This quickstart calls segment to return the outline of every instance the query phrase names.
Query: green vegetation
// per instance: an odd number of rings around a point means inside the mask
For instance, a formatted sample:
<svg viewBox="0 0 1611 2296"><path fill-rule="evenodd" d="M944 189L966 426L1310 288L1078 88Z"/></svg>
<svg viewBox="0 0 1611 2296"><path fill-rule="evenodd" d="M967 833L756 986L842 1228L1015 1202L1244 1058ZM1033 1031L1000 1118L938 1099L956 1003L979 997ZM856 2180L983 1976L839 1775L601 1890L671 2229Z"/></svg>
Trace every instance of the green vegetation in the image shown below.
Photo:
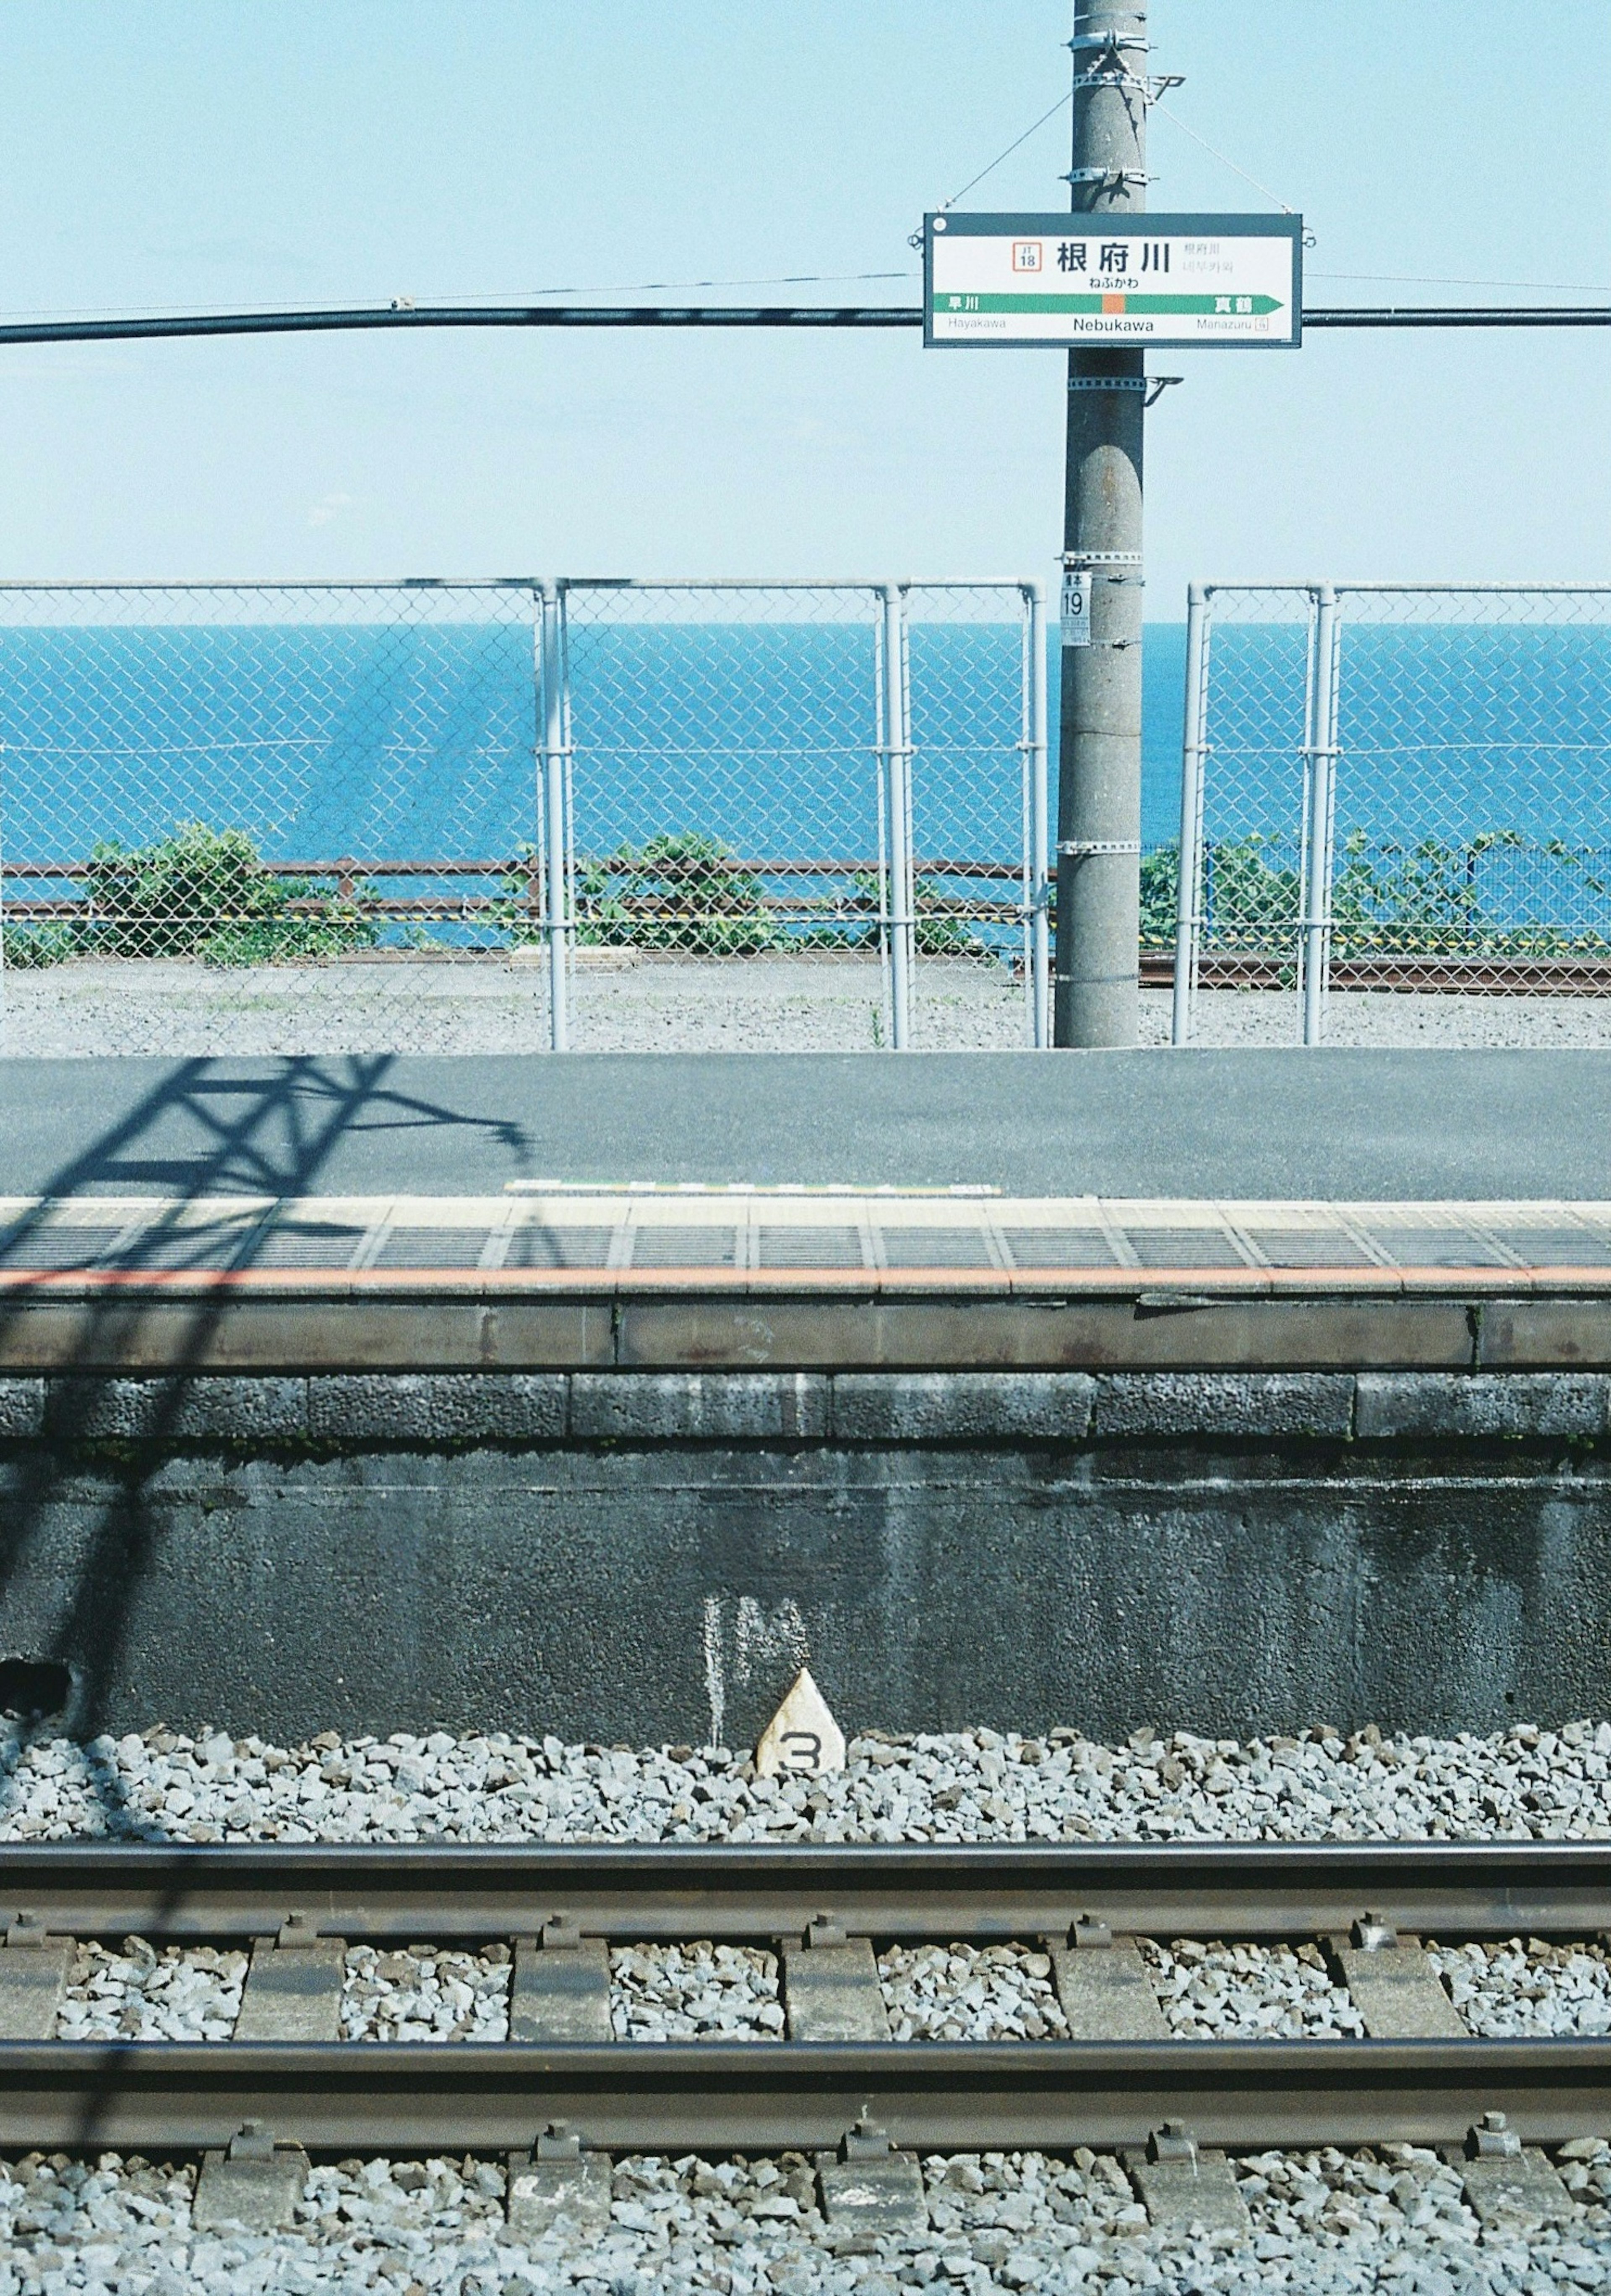
<svg viewBox="0 0 1611 2296"><path fill-rule="evenodd" d="M265 869L251 839L241 830L216 831L199 822L189 822L166 839L132 850L111 841L96 845L90 857L88 886L93 915L81 931L89 953L123 957L198 956L206 964L230 966L332 957L376 944L380 927L351 901L315 892L311 881L277 876Z"/></svg>
<svg viewBox="0 0 1611 2296"><path fill-rule="evenodd" d="M606 895L605 909L611 916L623 908L630 920L629 939L635 947L708 955L748 955L776 947L781 936L765 904L760 877L737 866L729 849L719 840L693 832L672 832L650 838L638 849L625 843L607 865L610 880L619 882L619 896ZM578 883L578 920L585 918L588 910Z"/></svg>
<svg viewBox="0 0 1611 2296"><path fill-rule="evenodd" d="M383 930L368 884L338 892L314 880L271 873L247 832L191 822L141 848L97 843L86 867L81 915L4 923L0 955L9 970L41 970L79 956L192 958L218 967L320 960L377 946ZM1503 828L1457 841L1429 838L1404 844L1352 830L1341 842L1333 885L1333 958L1449 956L1523 960L1611 957L1611 928L1499 921L1492 856L1515 855L1511 897L1498 905L1515 914L1525 868L1528 906L1564 914L1611 901L1611 879L1598 852ZM760 876L716 837L668 832L576 865L577 942L712 957L877 947L879 880L863 872L809 923L781 924ZM1257 832L1209 845L1205 862L1206 949L1283 958L1294 952L1300 903L1299 874L1285 842ZM938 879L917 882L913 941L920 956L999 955ZM1173 947L1176 925L1180 853L1171 843L1141 859L1140 945L1144 952ZM505 872L491 921L510 945L539 943L536 849L525 848ZM389 935L404 947L436 947L429 928L413 921Z"/></svg>
<svg viewBox="0 0 1611 2296"><path fill-rule="evenodd" d="M1289 939L1297 921L1300 887L1296 871L1270 858L1276 842L1255 832L1243 840L1210 845L1205 866L1205 902L1211 922L1214 946L1226 948L1272 948ZM1173 947L1176 934L1179 876L1179 845L1171 843L1142 857L1141 867L1141 947L1148 950Z"/></svg>
<svg viewBox="0 0 1611 2296"><path fill-rule="evenodd" d="M1140 945L1145 950L1173 947L1176 931L1179 874L1179 845L1171 845L1143 855L1141 865Z"/></svg>
<svg viewBox="0 0 1611 2296"><path fill-rule="evenodd" d="M72 926L65 924L29 924L5 925L0 934L0 962L10 970L41 970L61 963L76 954L78 943Z"/></svg>
<svg viewBox="0 0 1611 2296"><path fill-rule="evenodd" d="M748 955L769 952L855 949L877 943L879 890L875 875L856 873L842 916L791 931L779 923L768 905L761 876L740 865L729 847L697 832L669 832L650 839L640 848L626 842L606 858L578 861L576 874L577 939L582 946L625 947L710 956ZM924 955L977 954L980 947L965 919L951 913L936 883L920 879L915 888L914 946ZM505 879L507 927L517 942L536 940L541 930L529 912L529 895L517 911L514 897L527 892L523 879Z"/></svg>
<svg viewBox="0 0 1611 2296"><path fill-rule="evenodd" d="M1464 840L1373 841L1357 829L1342 840L1333 882L1331 947L1334 959L1375 955L1483 957L1534 959L1611 955L1611 932L1539 923L1501 924L1484 904L1480 866L1484 856L1509 850L1526 855L1537 890L1558 912L1576 906L1584 895L1607 898L1611 883L1595 870L1600 857L1554 839L1533 846L1517 830L1483 831ZM1299 872L1274 858L1274 840L1255 834L1209 845L1205 867L1206 947L1223 953L1280 954L1292 950L1300 916ZM1145 950L1173 946L1179 866L1178 847L1170 844L1142 857L1141 944Z"/></svg>
<svg viewBox="0 0 1611 2296"><path fill-rule="evenodd" d="M4 962L19 969L37 969L78 956L196 957L210 964L232 966L331 957L376 944L380 927L356 903L315 891L312 881L278 876L266 870L245 832L182 823L169 837L134 849L110 840L96 844L88 859L84 917L45 923L6 926L4 935Z"/></svg>
<svg viewBox="0 0 1611 2296"><path fill-rule="evenodd" d="M965 917L937 905L947 899L932 882L918 879L914 888L913 952L920 956L988 955Z"/></svg>
<svg viewBox="0 0 1611 2296"><path fill-rule="evenodd" d="M753 955L778 946L783 938L765 906L760 878L737 865L728 848L716 840L693 832L669 832L649 839L641 848L625 842L607 857L578 859L575 877L577 940L583 947L619 947L714 955ZM517 947L542 939L542 925L533 908L529 866L504 877L498 918ZM536 858L527 848L519 857L527 865Z"/></svg>
<svg viewBox="0 0 1611 2296"><path fill-rule="evenodd" d="M1484 854L1505 849L1527 849L1527 840L1516 830L1482 832L1459 844L1427 838L1410 847L1386 840L1371 850L1364 832L1354 831L1345 840L1333 888L1333 955L1337 957L1378 955L1435 955L1523 959L1611 955L1611 938L1603 932L1538 923L1502 925L1484 910L1477 867ZM1607 884L1589 865L1597 857L1552 839L1530 850L1535 864L1547 861L1572 882L1551 906L1566 906L1572 894L1607 895Z"/></svg>

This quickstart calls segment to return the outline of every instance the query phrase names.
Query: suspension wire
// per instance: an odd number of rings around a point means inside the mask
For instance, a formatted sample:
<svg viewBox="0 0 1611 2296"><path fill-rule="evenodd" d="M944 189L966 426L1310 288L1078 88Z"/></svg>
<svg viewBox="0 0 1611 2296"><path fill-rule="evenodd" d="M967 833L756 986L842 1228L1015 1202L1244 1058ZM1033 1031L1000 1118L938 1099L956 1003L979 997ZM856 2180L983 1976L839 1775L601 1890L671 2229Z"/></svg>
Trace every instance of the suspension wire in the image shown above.
<svg viewBox="0 0 1611 2296"><path fill-rule="evenodd" d="M1212 144L1184 120L1159 98L1154 97L1153 106L1211 155L1287 215L1295 215L1297 211Z"/></svg>
<svg viewBox="0 0 1611 2296"><path fill-rule="evenodd" d="M1022 145L1071 102L1073 90L1069 89L1057 102L958 192L944 202L938 212L947 212Z"/></svg>

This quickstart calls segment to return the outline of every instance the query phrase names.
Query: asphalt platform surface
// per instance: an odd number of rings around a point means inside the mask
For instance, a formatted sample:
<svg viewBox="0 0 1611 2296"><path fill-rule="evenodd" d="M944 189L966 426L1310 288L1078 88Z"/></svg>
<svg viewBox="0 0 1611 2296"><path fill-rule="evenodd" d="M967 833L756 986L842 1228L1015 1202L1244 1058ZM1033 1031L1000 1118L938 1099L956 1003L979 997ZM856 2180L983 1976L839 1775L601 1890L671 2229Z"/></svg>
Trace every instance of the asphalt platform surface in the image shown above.
<svg viewBox="0 0 1611 2296"><path fill-rule="evenodd" d="M486 1194L519 1179L938 1186L987 1184L1016 1195L1378 1199L1611 1198L1611 1053L1596 1051L1193 1050L887 1055L326 1056L295 1059L15 1059L0 1062L0 1193Z"/></svg>

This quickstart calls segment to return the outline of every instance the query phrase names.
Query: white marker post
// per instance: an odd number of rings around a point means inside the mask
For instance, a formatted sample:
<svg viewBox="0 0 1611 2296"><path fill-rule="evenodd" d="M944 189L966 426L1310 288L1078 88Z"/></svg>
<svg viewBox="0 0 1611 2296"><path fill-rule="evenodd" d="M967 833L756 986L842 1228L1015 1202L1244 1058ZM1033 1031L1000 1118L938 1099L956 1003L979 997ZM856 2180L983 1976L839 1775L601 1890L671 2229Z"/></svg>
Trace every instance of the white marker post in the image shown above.
<svg viewBox="0 0 1611 2296"><path fill-rule="evenodd" d="M760 1777L780 1775L820 1775L845 1769L846 1742L808 1670L803 1667L756 1745L754 1764Z"/></svg>

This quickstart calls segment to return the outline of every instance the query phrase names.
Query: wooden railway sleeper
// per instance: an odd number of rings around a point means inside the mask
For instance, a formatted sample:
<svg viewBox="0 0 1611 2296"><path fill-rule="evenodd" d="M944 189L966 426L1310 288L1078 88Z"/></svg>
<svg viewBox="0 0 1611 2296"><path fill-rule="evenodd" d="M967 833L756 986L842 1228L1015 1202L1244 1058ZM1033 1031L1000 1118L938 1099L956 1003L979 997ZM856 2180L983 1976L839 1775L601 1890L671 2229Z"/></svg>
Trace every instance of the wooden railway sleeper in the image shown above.
<svg viewBox="0 0 1611 2296"><path fill-rule="evenodd" d="M1571 2222L1573 2202L1560 2177L1541 2149L1525 2146L1501 2112L1489 2111L1469 2130L1463 2148L1443 2148L1443 2159L1462 2169L1464 2197L1485 2228L1499 2230L1520 2218L1544 2222Z"/></svg>
<svg viewBox="0 0 1611 2296"><path fill-rule="evenodd" d="M1168 2038L1168 2029L1134 1938L1116 1937L1107 1923L1086 1915L1071 1925L1066 1939L1046 1939L1055 1988L1072 2040L1160 2040Z"/></svg>

